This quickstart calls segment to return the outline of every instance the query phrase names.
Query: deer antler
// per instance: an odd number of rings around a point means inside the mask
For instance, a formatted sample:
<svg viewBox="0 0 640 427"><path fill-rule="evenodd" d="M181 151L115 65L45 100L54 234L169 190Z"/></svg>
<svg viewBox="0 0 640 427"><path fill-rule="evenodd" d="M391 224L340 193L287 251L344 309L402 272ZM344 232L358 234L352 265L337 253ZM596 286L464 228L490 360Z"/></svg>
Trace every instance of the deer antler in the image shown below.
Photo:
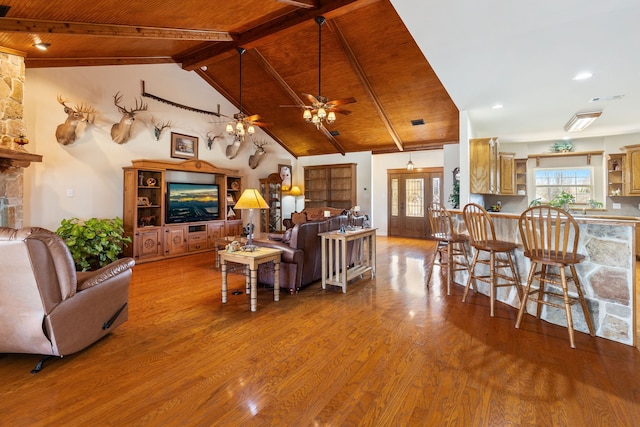
<svg viewBox="0 0 640 427"><path fill-rule="evenodd" d="M152 123L154 127L154 134L156 138L158 141L163 129L170 127L171 127L171 122L169 121L166 122L161 124L159 122L155 122L155 121L152 116Z"/></svg>
<svg viewBox="0 0 640 427"><path fill-rule="evenodd" d="M70 108L65 104L71 100L67 98L62 98L62 97L59 93L57 96L57 101L66 108Z"/></svg>
<svg viewBox="0 0 640 427"><path fill-rule="evenodd" d="M136 112L141 111L146 111L148 108L147 104L141 101L139 103L137 98L136 101L135 108L128 110L120 105L119 104L122 99L122 95L118 91L114 96L114 103L120 112L129 116L133 116Z"/></svg>

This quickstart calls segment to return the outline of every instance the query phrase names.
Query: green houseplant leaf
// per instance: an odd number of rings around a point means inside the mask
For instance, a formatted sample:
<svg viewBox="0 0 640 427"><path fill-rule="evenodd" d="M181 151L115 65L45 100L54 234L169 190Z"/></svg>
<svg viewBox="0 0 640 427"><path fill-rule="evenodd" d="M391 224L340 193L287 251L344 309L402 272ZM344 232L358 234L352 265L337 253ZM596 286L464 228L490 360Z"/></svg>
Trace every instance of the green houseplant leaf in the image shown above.
<svg viewBox="0 0 640 427"><path fill-rule="evenodd" d="M76 265L76 270L81 271L94 270L106 265L118 259L125 245L131 242L131 237L124 237L123 220L117 217L104 219L92 218L82 222L79 218L62 219L60 227L55 231L65 242L69 249Z"/></svg>

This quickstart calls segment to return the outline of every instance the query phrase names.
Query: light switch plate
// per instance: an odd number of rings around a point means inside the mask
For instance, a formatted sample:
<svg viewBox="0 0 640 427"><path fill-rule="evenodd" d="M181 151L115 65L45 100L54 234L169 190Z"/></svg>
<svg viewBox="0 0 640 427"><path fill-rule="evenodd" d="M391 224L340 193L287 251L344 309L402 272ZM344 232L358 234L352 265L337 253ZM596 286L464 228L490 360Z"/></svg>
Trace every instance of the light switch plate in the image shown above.
<svg viewBox="0 0 640 427"><path fill-rule="evenodd" d="M621 209L621 203L613 203L612 206L613 209Z"/></svg>

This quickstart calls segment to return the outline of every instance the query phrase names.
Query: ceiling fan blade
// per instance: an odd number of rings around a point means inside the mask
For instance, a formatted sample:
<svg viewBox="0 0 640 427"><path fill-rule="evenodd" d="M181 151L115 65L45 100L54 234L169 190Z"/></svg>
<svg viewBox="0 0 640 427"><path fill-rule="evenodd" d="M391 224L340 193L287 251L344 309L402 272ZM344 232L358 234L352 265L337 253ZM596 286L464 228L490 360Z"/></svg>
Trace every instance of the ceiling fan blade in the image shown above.
<svg viewBox="0 0 640 427"><path fill-rule="evenodd" d="M307 98L311 104L317 103L318 101L316 97L310 94L304 93L303 92L302 96Z"/></svg>
<svg viewBox="0 0 640 427"><path fill-rule="evenodd" d="M268 127L272 125L270 123L260 122L252 122L252 125L260 127Z"/></svg>
<svg viewBox="0 0 640 427"><path fill-rule="evenodd" d="M345 115L348 115L352 113L350 110L347 110L339 108L331 108L330 111L331 111Z"/></svg>
<svg viewBox="0 0 640 427"><path fill-rule="evenodd" d="M260 116L256 114L256 115L249 116L244 119L249 122L253 122L259 120L261 118Z"/></svg>
<svg viewBox="0 0 640 427"><path fill-rule="evenodd" d="M307 109L312 108L312 107L304 105L279 105L279 107L286 108L290 107L295 108Z"/></svg>
<svg viewBox="0 0 640 427"><path fill-rule="evenodd" d="M341 99L329 101L326 104L327 107L330 108L342 105L344 105L357 102L355 98L351 97L349 98Z"/></svg>

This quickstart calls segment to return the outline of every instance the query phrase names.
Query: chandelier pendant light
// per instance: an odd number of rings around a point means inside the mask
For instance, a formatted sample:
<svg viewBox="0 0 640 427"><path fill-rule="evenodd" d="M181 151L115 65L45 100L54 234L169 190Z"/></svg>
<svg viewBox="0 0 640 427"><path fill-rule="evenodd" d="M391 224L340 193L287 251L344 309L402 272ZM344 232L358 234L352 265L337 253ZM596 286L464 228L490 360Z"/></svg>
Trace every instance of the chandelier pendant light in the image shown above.
<svg viewBox="0 0 640 427"><path fill-rule="evenodd" d="M321 16L316 16L315 21L318 26L318 95L314 96L309 94L302 94L310 101L311 105L306 107L302 117L306 122L314 124L319 130L323 123L332 124L336 122L336 111L345 114L350 114L350 111L337 108L341 105L357 102L354 98L348 98L339 100L329 101L327 97L322 96L321 80L322 70L322 26L326 21L325 17Z"/></svg>
<svg viewBox="0 0 640 427"><path fill-rule="evenodd" d="M259 116L252 116L250 117L243 113L242 100L242 56L246 51L243 47L238 47L237 50L239 54L239 112L233 115L234 121L228 122L226 126L226 132L241 141L244 141L246 135L250 136L255 133L255 128L251 119L256 118L256 120Z"/></svg>

